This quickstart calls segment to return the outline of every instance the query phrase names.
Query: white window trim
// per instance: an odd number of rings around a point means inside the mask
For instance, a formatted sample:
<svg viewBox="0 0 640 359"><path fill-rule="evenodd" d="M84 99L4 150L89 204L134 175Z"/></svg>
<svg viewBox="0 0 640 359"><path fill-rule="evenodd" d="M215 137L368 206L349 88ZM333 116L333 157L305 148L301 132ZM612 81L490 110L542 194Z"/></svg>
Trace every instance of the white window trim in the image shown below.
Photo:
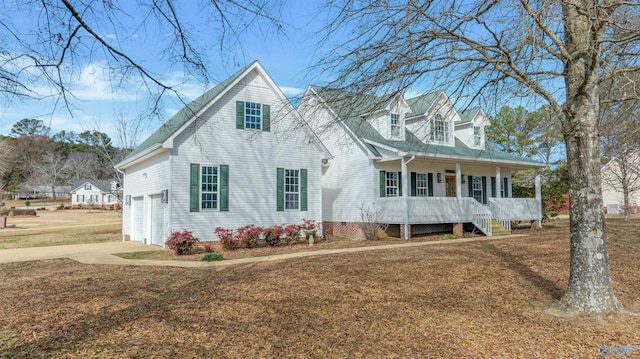
<svg viewBox="0 0 640 359"><path fill-rule="evenodd" d="M284 207L285 211L300 211L300 199L301 195L300 190L300 169L288 169L284 168ZM297 183L293 184L288 184L288 179L295 179ZM295 201L289 200L289 195L295 195L297 199ZM290 208L288 204L295 204L295 208ZM291 186L295 187L297 189L294 191L288 190L292 187Z"/></svg>
<svg viewBox="0 0 640 359"><path fill-rule="evenodd" d="M220 171L219 166L207 165L200 165L199 188L199 202L200 210L205 211L218 211L220 204L220 193L219 189L220 175ZM205 168L215 168L215 181L214 183L216 191L203 191L203 172ZM203 204L204 201L203 196L205 194L215 194L215 206L210 208L208 207L204 207Z"/></svg>
<svg viewBox="0 0 640 359"><path fill-rule="evenodd" d="M482 128L483 127L474 125L473 128L473 146L478 147L482 147ZM476 135L476 129L478 133Z"/></svg>
<svg viewBox="0 0 640 359"><path fill-rule="evenodd" d="M247 130L253 130L260 131L262 130L263 122L263 104L261 103L254 102L248 101L244 101L244 129ZM258 118L257 127L247 127L248 122L247 121L247 120L249 116ZM246 112L250 109L248 108L250 104L252 105L256 105L259 112L259 115L254 115Z"/></svg>
<svg viewBox="0 0 640 359"><path fill-rule="evenodd" d="M416 173L416 180L415 187L416 197L428 197L428 174L426 173Z"/></svg>
<svg viewBox="0 0 640 359"><path fill-rule="evenodd" d="M401 132L402 128L400 114L396 113L391 113L390 116L390 132L392 137L401 137Z"/></svg>
<svg viewBox="0 0 640 359"><path fill-rule="evenodd" d="M447 144L451 143L451 126L450 121L440 114L436 114L431 120L431 141L436 143ZM436 136L439 132L435 132L439 129L437 125L440 122L442 125L442 140L439 139L440 136Z"/></svg>
<svg viewBox="0 0 640 359"><path fill-rule="evenodd" d="M385 175L385 197L399 197L399 172L387 171Z"/></svg>

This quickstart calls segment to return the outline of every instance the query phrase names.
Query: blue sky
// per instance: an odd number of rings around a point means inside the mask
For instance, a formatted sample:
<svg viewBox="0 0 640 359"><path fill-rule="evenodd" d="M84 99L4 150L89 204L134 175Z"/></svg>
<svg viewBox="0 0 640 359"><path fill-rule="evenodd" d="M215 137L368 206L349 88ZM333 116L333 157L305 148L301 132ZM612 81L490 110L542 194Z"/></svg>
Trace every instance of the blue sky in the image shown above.
<svg viewBox="0 0 640 359"><path fill-rule="evenodd" d="M204 52L211 76L208 86L183 71L181 67L171 68L169 61L158 61L160 48L154 45L154 36L163 37L159 30L147 29L141 37L137 32L129 33L121 30L116 34L110 33L109 29L103 29L103 36L109 40L117 41L142 65L151 69L165 82L176 85L181 94L188 100L193 99L252 61L257 59L287 96L300 96L307 85L317 79L309 79L308 72L317 56L316 45L312 32L321 28L322 24L313 20L313 14L318 9L299 1L290 3L283 11L284 35L262 34L255 29L248 29L237 42L243 43L232 53L222 54L215 40L209 42L198 39L199 43L209 48ZM69 83L75 97L71 102L71 113L57 97L35 100L15 97L3 98L0 103L0 134L8 135L13 124L24 118L38 118L51 127L51 135L63 130L78 132L96 130L107 133L118 146L114 120L118 117L135 118L148 107L150 99L147 91L133 78L125 78L122 86L115 89L107 71L108 59L96 55L81 59ZM41 9L35 8L28 9L17 8L15 3L0 3L0 13L12 14L12 21L19 28L24 25L25 31L32 31L33 19L41 14ZM182 107L182 103L169 96L164 99L161 118L168 119ZM40 94L48 94L52 91L35 80L32 87ZM161 119L147 121L146 135L159 127ZM198 21L205 21L194 16L192 24L197 31ZM133 18L129 20L133 26L137 19ZM198 30L195 35L203 35Z"/></svg>

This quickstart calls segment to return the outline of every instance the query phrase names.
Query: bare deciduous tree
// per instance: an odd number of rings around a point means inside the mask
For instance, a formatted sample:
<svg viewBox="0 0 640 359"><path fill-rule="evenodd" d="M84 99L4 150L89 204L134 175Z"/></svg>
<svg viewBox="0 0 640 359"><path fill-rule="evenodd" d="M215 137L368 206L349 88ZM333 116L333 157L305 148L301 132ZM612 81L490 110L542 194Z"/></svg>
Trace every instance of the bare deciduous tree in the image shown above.
<svg viewBox="0 0 640 359"><path fill-rule="evenodd" d="M55 151L51 151L44 154L34 163L33 174L36 180L34 182L52 186L51 187L53 201L57 200L57 195L55 187L63 183L64 175L68 168L68 165L63 154Z"/></svg>
<svg viewBox="0 0 640 359"><path fill-rule="evenodd" d="M336 80L328 86L358 93L375 95L435 85L444 89L453 97L471 102L493 98L502 100L510 96L530 96L547 105L557 118L565 141L569 175L571 250L570 277L568 288L556 308L568 313L595 313L616 312L622 309L612 289L607 246L607 234L602 203L598 121L600 109L599 85L607 79L638 72L640 68L640 2L618 0L513 0L497 1L483 0L448 2L421 0L375 2L328 0L326 10L332 15L325 40L318 48L331 46L332 50L318 65L325 77L333 76ZM611 100L620 101L639 96L630 85L626 93L620 93Z"/></svg>
<svg viewBox="0 0 640 359"><path fill-rule="evenodd" d="M222 61L236 62L238 56L242 56L241 35L250 31L281 32L283 27L280 21L281 1L259 0L213 0L205 2L186 2L145 0L134 2L127 1L45 0L41 2L15 1L0 3L0 13L13 15L0 17L0 94L38 98L54 95L60 97L68 107L76 95L73 88L88 61L105 64L108 79L114 91L132 83L155 95L151 101L149 114L159 114L159 102L164 94L171 93L180 96L173 83L162 76L169 69L181 70L206 84L210 77L208 59L210 49L217 49ZM155 68L148 62L149 54L139 50L143 46L153 52L154 61L162 61L162 68ZM43 93L34 89L48 86L52 91Z"/></svg>

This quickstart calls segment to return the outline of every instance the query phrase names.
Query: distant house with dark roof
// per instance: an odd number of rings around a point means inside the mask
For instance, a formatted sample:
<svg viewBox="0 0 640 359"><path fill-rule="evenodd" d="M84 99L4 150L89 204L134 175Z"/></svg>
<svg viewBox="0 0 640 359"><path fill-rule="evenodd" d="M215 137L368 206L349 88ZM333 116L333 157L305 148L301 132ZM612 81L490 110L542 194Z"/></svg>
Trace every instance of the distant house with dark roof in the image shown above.
<svg viewBox="0 0 640 359"><path fill-rule="evenodd" d="M119 209L121 205L122 187L121 182L115 179L111 179L106 181L88 180L79 180L74 182L72 186L73 189L69 192L72 200L72 208L77 208L88 207L110 209Z"/></svg>
<svg viewBox="0 0 640 359"><path fill-rule="evenodd" d="M204 241L216 240L215 227L221 227L232 229L247 225L267 226L296 223L302 223L304 219L322 221L321 175L323 163L331 156L326 149L257 61L242 69L189 104L166 122L155 132L116 166L124 175L123 239L163 246L172 231L187 229Z"/></svg>
<svg viewBox="0 0 640 359"><path fill-rule="evenodd" d="M461 235L464 227L476 228L487 235L509 233L511 220L532 220L538 225L541 218L540 177L536 177L537 198L511 198L511 171L542 168L543 164L528 158L520 158L501 151L485 138L485 129L491 123L480 107L458 112L444 92L439 91L408 99L399 93L381 97L357 94L329 88L310 86L306 91L298 110L320 138L333 157L323 170L322 188L323 194L323 217L325 229L336 235L352 237L362 235L359 228L363 213L373 213L377 222L390 224L390 229L405 238L417 233L448 230Z"/></svg>

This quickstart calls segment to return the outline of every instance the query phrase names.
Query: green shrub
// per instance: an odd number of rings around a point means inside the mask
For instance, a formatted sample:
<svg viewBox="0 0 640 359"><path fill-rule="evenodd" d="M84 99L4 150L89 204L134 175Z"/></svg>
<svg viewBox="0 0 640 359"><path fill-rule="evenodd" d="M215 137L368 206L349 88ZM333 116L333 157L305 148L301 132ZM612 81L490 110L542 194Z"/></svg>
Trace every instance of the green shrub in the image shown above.
<svg viewBox="0 0 640 359"><path fill-rule="evenodd" d="M204 255L202 260L205 261L219 261L223 259L223 258L222 254L215 252L211 252L213 253L208 253Z"/></svg>
<svg viewBox="0 0 640 359"><path fill-rule="evenodd" d="M185 254L191 251L193 245L199 242L199 239L193 235L191 231L187 230L177 231L172 232L169 238L165 244L168 249L173 251L179 255Z"/></svg>
<svg viewBox="0 0 640 359"><path fill-rule="evenodd" d="M27 200L26 202L25 200L25 204L27 207L30 206L31 202Z"/></svg>
<svg viewBox="0 0 640 359"><path fill-rule="evenodd" d="M448 234L444 234L442 237L443 240L457 239L457 236L454 234L450 234L446 233Z"/></svg>

